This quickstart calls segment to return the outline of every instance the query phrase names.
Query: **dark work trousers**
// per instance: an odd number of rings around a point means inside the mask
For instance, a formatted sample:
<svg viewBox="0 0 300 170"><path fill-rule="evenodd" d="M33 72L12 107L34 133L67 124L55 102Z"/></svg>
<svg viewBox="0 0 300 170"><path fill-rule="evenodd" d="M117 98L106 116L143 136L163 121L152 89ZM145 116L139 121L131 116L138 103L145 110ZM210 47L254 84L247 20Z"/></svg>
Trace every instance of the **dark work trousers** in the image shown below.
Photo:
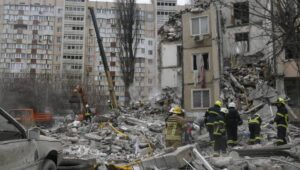
<svg viewBox="0 0 300 170"><path fill-rule="evenodd" d="M85 118L86 121L90 123L91 123L92 117L91 119L91 115L86 115Z"/></svg>
<svg viewBox="0 0 300 170"><path fill-rule="evenodd" d="M233 144L231 145L237 144L237 132L238 126L235 124L229 124L226 126L227 134L227 138L228 144Z"/></svg>
<svg viewBox="0 0 300 170"><path fill-rule="evenodd" d="M277 143L278 145L282 145L287 143L286 138L286 128L281 126L278 126L277 129L277 139L278 139Z"/></svg>
<svg viewBox="0 0 300 170"><path fill-rule="evenodd" d="M213 136L214 129L213 125L207 125L206 127L209 134L210 141L211 145L214 141L214 134Z"/></svg>
<svg viewBox="0 0 300 170"><path fill-rule="evenodd" d="M260 143L260 125L258 124L249 124L250 138L249 142L252 144L256 143Z"/></svg>
<svg viewBox="0 0 300 170"><path fill-rule="evenodd" d="M217 152L219 151L226 152L227 145L226 142L225 135L214 135L214 142L215 140L214 147L214 151Z"/></svg>

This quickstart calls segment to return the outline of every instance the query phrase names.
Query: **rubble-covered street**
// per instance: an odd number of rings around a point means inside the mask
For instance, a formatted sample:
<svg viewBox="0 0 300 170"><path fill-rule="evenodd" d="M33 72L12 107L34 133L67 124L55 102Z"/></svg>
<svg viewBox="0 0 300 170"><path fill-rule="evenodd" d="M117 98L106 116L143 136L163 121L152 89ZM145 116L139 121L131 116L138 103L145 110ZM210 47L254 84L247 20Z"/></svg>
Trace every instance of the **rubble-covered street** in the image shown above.
<svg viewBox="0 0 300 170"><path fill-rule="evenodd" d="M0 170L300 170L300 6L299 0L123 0L0 0Z"/></svg>
<svg viewBox="0 0 300 170"><path fill-rule="evenodd" d="M93 160L97 161L98 169L106 169L108 165L125 165L132 164L135 169L219 169L282 169L300 169L300 152L299 148L300 138L300 128L291 124L289 125L288 136L289 144L281 147L277 147L273 144L276 137L276 129L274 125L267 124L274 115L273 109L266 101L271 100L275 97L276 93L269 87L265 84L265 88L270 88L268 93L262 92L261 86L253 87L250 89L244 89L245 84L243 82L238 86L228 86L236 81L232 74L229 80L224 79L226 88L224 88L224 99L228 97L236 97L235 91L243 89L247 92L246 96L255 96L252 98L241 98L242 101L247 100L253 101L252 105L241 104L242 108L248 110L241 110L241 115L244 120L243 125L239 126L238 136L239 140L239 145L229 149L219 157L212 157L213 147L208 144L208 136L201 120L204 113L199 113L197 120L191 119L189 120L200 125L202 130L192 130L192 139L186 145L175 150L171 148L166 148L164 139L165 119L168 115L168 111L164 107L164 101L178 101L178 98L171 89L167 89L159 96L151 100L142 102L138 101L134 103L129 107L123 107L119 110L111 110L102 115L95 115L92 120L91 124L84 121L77 121L73 119L74 115L67 115L64 120L58 121L53 128L45 130L49 136L62 140L64 144L64 158L71 158ZM261 133L263 137L261 144L252 145L248 145L249 135L247 120L249 110L255 110L261 114L263 121ZM207 165L202 159L207 160ZM186 113L188 117L190 113Z"/></svg>

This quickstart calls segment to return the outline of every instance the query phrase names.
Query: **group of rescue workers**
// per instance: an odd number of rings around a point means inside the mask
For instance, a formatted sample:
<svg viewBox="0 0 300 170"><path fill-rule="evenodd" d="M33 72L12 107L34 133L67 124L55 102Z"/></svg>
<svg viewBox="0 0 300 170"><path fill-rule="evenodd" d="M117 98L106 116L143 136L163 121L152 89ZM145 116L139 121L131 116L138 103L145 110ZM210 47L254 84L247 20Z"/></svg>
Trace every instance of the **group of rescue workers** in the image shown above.
<svg viewBox="0 0 300 170"><path fill-rule="evenodd" d="M208 109L205 113L204 118L204 122L207 130L209 134L210 143L214 148L214 156L219 156L221 152L225 153L228 145L232 147L238 145L238 126L243 124L242 120L234 102L229 103L228 107L222 107L223 103L219 100L217 100L214 105ZM170 115L166 119L166 137L165 139L166 147L175 147L175 148L184 144L184 135L189 130L183 109L179 106L175 106L169 111ZM285 101L283 98L279 97L275 103L277 110L274 120L267 123L271 124L276 123L277 125L277 136L276 145L282 145L287 143L286 138L288 123L288 112L285 105ZM262 138L260 134L262 121L261 116L257 113L251 113L248 120L248 125L250 134L250 138L247 144L257 144L261 142Z"/></svg>

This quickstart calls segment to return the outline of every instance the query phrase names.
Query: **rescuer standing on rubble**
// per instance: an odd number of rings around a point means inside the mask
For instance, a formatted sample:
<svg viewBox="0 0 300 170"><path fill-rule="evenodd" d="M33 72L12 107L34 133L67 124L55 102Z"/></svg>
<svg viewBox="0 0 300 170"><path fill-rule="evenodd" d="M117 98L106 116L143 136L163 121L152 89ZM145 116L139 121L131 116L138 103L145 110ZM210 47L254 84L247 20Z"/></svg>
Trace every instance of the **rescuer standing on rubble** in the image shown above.
<svg viewBox="0 0 300 170"><path fill-rule="evenodd" d="M230 146L236 146L238 142L237 141L237 135L238 125L242 125L243 122L237 110L236 111L236 106L234 102L230 102L228 106L228 114L225 115L225 120L227 135L227 144Z"/></svg>
<svg viewBox="0 0 300 170"><path fill-rule="evenodd" d="M285 106L285 102L283 98L279 97L277 100L276 104L277 108L277 112L274 120L273 120L269 123L272 124L275 122L277 125L277 139L276 144L278 145L282 145L287 143L286 138L286 133L288 125L288 120L289 122L288 116L288 112Z"/></svg>
<svg viewBox="0 0 300 170"><path fill-rule="evenodd" d="M226 134L224 118L225 115L228 114L228 109L226 108L221 108L220 112L222 112L217 116L216 117L214 123L214 129L213 133L214 139L214 152L213 156L217 157L220 156L220 152L221 152L225 153L226 151L227 146L226 143Z"/></svg>
<svg viewBox="0 0 300 170"><path fill-rule="evenodd" d="M86 121L89 122L91 122L91 111L88 104L86 104L86 106L84 107L86 107L84 116Z"/></svg>
<svg viewBox="0 0 300 170"><path fill-rule="evenodd" d="M214 105L215 106L210 107L206 112L204 117L204 121L208 132L209 133L210 141L211 146L214 142L213 136L214 128L214 123L217 117L218 116L220 115L220 111L222 104L223 103L219 100L217 100Z"/></svg>
<svg viewBox="0 0 300 170"><path fill-rule="evenodd" d="M183 142L182 141L183 134L185 130L185 125L186 121L184 117L184 113L180 106L175 106L169 111L173 114L167 118L166 121L166 137L165 139L166 147L172 147L176 148L182 145Z"/></svg>
<svg viewBox="0 0 300 170"><path fill-rule="evenodd" d="M248 125L250 133L250 137L249 144L256 144L260 143L261 139L260 133L261 129L261 126L262 120L258 113L253 114L253 112L250 116L250 118L248 120Z"/></svg>

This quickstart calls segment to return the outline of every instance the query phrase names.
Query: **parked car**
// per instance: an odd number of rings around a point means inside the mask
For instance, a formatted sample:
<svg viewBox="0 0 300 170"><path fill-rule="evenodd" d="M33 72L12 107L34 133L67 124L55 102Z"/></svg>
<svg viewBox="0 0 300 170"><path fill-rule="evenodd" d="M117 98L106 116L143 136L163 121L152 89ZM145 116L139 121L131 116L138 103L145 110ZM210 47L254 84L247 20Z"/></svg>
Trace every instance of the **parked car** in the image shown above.
<svg viewBox="0 0 300 170"><path fill-rule="evenodd" d="M40 135L40 129L36 127L27 130L11 116L4 110L0 107L0 169L3 170L56 170L58 164L59 166L62 156L62 143L55 139L46 136Z"/></svg>

